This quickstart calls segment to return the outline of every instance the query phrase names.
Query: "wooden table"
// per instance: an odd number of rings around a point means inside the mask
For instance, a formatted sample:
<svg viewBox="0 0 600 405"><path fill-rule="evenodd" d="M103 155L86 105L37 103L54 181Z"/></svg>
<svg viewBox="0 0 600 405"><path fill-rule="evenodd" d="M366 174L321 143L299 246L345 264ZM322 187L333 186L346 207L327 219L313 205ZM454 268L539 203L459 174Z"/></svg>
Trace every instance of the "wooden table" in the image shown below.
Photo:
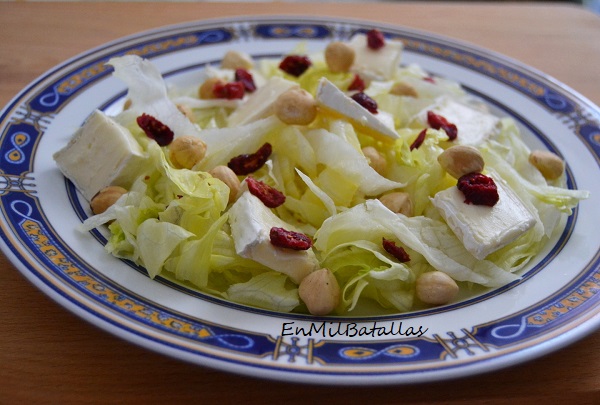
<svg viewBox="0 0 600 405"><path fill-rule="evenodd" d="M194 403L290 403L309 402L344 403L528 403L535 400L548 403L600 403L600 382L600 331L564 349L528 363L488 374L451 381L410 386L373 388L308 386L258 380L224 373L180 362L132 345L96 328L60 307L35 288L1 254L0 264L0 404L41 403L173 403L190 400ZM407 26L464 40L515 58L552 76L600 105L600 17L577 7L552 4L496 3L364 3L360 4L240 3L19 3L0 3L0 104L5 105L20 90L44 71L81 52L122 36L164 25L198 19L255 14L309 14L359 18Z"/></svg>

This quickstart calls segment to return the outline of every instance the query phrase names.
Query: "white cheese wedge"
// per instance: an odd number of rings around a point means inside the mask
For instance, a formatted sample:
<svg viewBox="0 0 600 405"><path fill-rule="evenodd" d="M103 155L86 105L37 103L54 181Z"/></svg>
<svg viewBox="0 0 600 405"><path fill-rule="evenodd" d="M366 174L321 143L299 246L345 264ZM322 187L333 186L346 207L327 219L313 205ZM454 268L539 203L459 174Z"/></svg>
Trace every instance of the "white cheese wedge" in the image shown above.
<svg viewBox="0 0 600 405"><path fill-rule="evenodd" d="M96 110L73 136L67 145L55 153L53 157L62 173L69 179L89 202L97 192L110 185L122 186L127 188L139 176L145 157L140 146L127 129L99 110Z"/></svg>
<svg viewBox="0 0 600 405"><path fill-rule="evenodd" d="M320 79L316 95L317 104L320 109L332 115L337 118L345 119L357 127L364 132L380 140L388 142L395 140L400 137L393 127L393 119L382 112L374 115L343 92L334 84L324 77Z"/></svg>
<svg viewBox="0 0 600 405"><path fill-rule="evenodd" d="M482 143L491 137L497 132L500 119L492 114L488 113L454 100L445 96L443 96L436 100L435 106L426 109L419 114L419 118L427 127L427 111L431 111L446 118L449 122L457 126L458 134L454 142L458 144L476 146Z"/></svg>
<svg viewBox="0 0 600 405"><path fill-rule="evenodd" d="M351 69L354 72L360 74L363 79L370 80L389 80L393 78L400 64L403 48L403 43L395 40L386 40L385 45L381 48L374 50L368 47L367 42L367 36L364 34L357 34L350 40L348 44L355 52L355 60Z"/></svg>
<svg viewBox="0 0 600 405"><path fill-rule="evenodd" d="M318 268L319 264L312 249L299 251L278 247L272 244L270 240L270 228L279 227L289 230L294 230L292 226L278 217L256 197L249 192L245 190L229 210L229 221L236 251L241 256L253 260L281 273L288 275L292 281L298 284L309 274Z"/></svg>
<svg viewBox="0 0 600 405"><path fill-rule="evenodd" d="M464 203L465 195L456 187L452 187L437 193L432 200L433 204L438 210L450 228L462 242L467 250L477 259L482 260L490 254L512 242L532 227L535 223L535 218L515 193L501 179L494 177L500 200L492 207Z"/></svg>
<svg viewBox="0 0 600 405"><path fill-rule="evenodd" d="M280 95L291 88L299 86L296 83L279 77L271 77L264 85L260 87L245 100L228 118L228 126L232 127L247 124L266 117L274 112L274 103Z"/></svg>

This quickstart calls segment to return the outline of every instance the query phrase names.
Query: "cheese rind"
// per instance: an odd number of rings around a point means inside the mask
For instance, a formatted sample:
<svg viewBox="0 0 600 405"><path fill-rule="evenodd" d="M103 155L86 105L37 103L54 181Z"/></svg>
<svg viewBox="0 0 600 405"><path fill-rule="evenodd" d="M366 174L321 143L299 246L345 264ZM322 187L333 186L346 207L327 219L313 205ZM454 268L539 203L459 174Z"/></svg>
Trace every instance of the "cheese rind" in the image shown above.
<svg viewBox="0 0 600 405"><path fill-rule="evenodd" d="M383 114L381 119L367 110L347 95L331 82L324 77L320 79L315 99L319 108L338 118L346 119L361 130L366 133L382 141L390 142L400 137L392 126L394 120Z"/></svg>
<svg viewBox="0 0 600 405"><path fill-rule="evenodd" d="M292 231L292 226L279 218L256 197L248 191L243 191L229 211L229 221L237 255L253 260L281 273L288 275L292 281L298 284L309 274L318 268L319 263L312 249L298 251L274 246L270 240L270 228L279 227Z"/></svg>
<svg viewBox="0 0 600 405"><path fill-rule="evenodd" d="M97 192L110 185L121 186L127 188L140 174L145 156L140 146L129 131L101 111L96 110L73 136L67 145L55 153L53 157L62 173L69 179L89 202Z"/></svg>
<svg viewBox="0 0 600 405"><path fill-rule="evenodd" d="M475 257L480 260L510 243L534 226L535 218L512 189L500 179L494 178L498 190L499 198L498 202L492 207L464 203L465 195L456 187L452 187L437 193L432 200L433 204L438 210L450 228L461 241L467 250Z"/></svg>
<svg viewBox="0 0 600 405"><path fill-rule="evenodd" d="M385 45L381 48L374 50L368 47L367 42L367 36L364 34L357 34L347 43L355 52L355 59L351 70L356 73L360 74L364 79L371 80L392 80L400 64L403 48L403 43L395 40L386 40Z"/></svg>
<svg viewBox="0 0 600 405"><path fill-rule="evenodd" d="M477 146L491 137L496 133L500 120L499 118L489 113L482 111L463 103L455 101L448 97L443 96L437 99L435 106L419 113L419 120L427 124L427 110L433 111L435 113L442 116L457 127L458 131L458 135L454 143L465 145Z"/></svg>

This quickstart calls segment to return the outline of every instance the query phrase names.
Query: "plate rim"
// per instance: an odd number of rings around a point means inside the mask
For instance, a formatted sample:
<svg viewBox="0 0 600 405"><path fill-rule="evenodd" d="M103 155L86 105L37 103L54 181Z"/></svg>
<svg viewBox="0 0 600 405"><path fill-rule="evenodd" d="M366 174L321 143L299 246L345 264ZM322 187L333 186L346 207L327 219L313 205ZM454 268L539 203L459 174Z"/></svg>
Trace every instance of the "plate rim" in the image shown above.
<svg viewBox="0 0 600 405"><path fill-rule="evenodd" d="M548 75L530 66L501 54L461 40L400 25L351 18L321 17L293 15L254 15L249 17L251 22L272 22L290 21L329 24L340 23L364 27L370 25L384 29L406 32L431 40L443 42L498 59L505 64L509 64L532 74L567 93L589 109L599 111L596 105L576 91ZM0 123L4 123L4 117L15 110L17 102L52 76L83 59L92 57L100 52L148 37L150 35L166 35L177 31L219 24L235 24L248 19L237 17L233 17L199 20L162 26L121 37L80 53L49 69L31 82L14 97L7 104L0 112ZM96 326L98 321L107 323L101 328L132 343L157 351L152 342L145 342L128 335L120 328L100 318L95 318L96 322L88 317L90 311L84 311L71 301L52 290L17 257L11 246L2 238L0 242L3 252L15 267L31 282L53 299L83 319ZM600 313L595 313L591 318L596 318L593 323L587 321L585 329L581 327L570 329L558 339L563 345L549 345L545 342L533 350L529 350L529 360L559 349L583 337L600 327ZM345 380L341 381L336 377L326 378L328 384L357 384L366 381L360 376L354 379L344 376ZM232 365L230 369L213 365L211 367L238 374L248 374L239 371L239 363ZM409 382L391 378L389 382L384 378L381 384ZM491 371L501 368L496 365L486 370ZM170 354L185 361L190 359ZM367 385L374 385L375 381L368 381ZM460 376L473 374L465 371ZM442 379L453 378L458 375L454 372L453 376ZM319 374L318 378L324 378L324 374ZM573 334L569 339L564 337ZM511 362L506 367L515 363ZM196 360L191 362L197 364Z"/></svg>

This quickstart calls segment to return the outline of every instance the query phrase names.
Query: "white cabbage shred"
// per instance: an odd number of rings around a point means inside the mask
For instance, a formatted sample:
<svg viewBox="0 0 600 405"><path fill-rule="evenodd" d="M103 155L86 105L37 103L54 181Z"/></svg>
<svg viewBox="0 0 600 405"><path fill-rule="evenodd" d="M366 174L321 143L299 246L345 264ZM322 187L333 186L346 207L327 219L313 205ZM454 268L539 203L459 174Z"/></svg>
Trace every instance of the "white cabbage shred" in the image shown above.
<svg viewBox="0 0 600 405"><path fill-rule="evenodd" d="M430 202L435 193L456 185L456 181L437 164L437 156L451 145L444 131L431 129L420 148L409 148L424 126L418 118L441 97L464 103L473 103L458 83L439 77L431 78L419 65L398 66L391 80L369 82L365 92L378 101L379 108L392 116L399 139L386 143L371 137L342 118L321 113L307 126L285 124L272 113L241 126L228 126L227 116L252 99L247 93L242 100L200 100L190 89L170 92L158 69L150 61L130 55L109 60L115 75L128 86L129 107L112 119L129 129L146 154L144 175L126 187L129 191L105 212L88 218L82 226L86 231L109 223L110 236L105 249L117 257L127 259L145 267L150 277L173 277L196 288L238 303L284 312L306 311L298 295L298 286L285 275L239 254L228 222L229 187L207 173L216 166L225 165L235 156L253 153L266 143L271 143L274 151L265 165L251 175L286 195L285 204L272 210L283 220L310 237L320 266L331 270L340 284L341 298L335 314L402 312L416 309L415 280L423 273L436 270L446 273L464 290L505 285L519 278L515 272L530 262L561 226L587 192L566 189L564 177L548 183L527 160L529 151L512 119L502 118L496 130L476 146L482 153L486 164L508 183L535 217L535 225L523 235L481 261L470 254ZM136 116L149 114L173 130L175 136L198 136L206 145L206 155L193 169L175 169L168 160L169 146L161 147L146 137L136 123ZM251 70L258 84L266 83L270 77L284 77L314 94L320 77L326 77L343 90L354 80L354 73L330 73L321 55L313 55L314 64L298 79L278 70L279 59L264 59ZM412 197L413 217L391 212L377 198L392 191L405 191ZM373 146L385 157L388 167L383 175L373 169L361 148ZM393 240L407 251L411 260L402 264L383 249L382 238ZM419 97L389 94L391 88L400 81L413 89ZM234 76L229 69L213 69L210 75ZM182 113L182 106L192 112L191 116Z"/></svg>

